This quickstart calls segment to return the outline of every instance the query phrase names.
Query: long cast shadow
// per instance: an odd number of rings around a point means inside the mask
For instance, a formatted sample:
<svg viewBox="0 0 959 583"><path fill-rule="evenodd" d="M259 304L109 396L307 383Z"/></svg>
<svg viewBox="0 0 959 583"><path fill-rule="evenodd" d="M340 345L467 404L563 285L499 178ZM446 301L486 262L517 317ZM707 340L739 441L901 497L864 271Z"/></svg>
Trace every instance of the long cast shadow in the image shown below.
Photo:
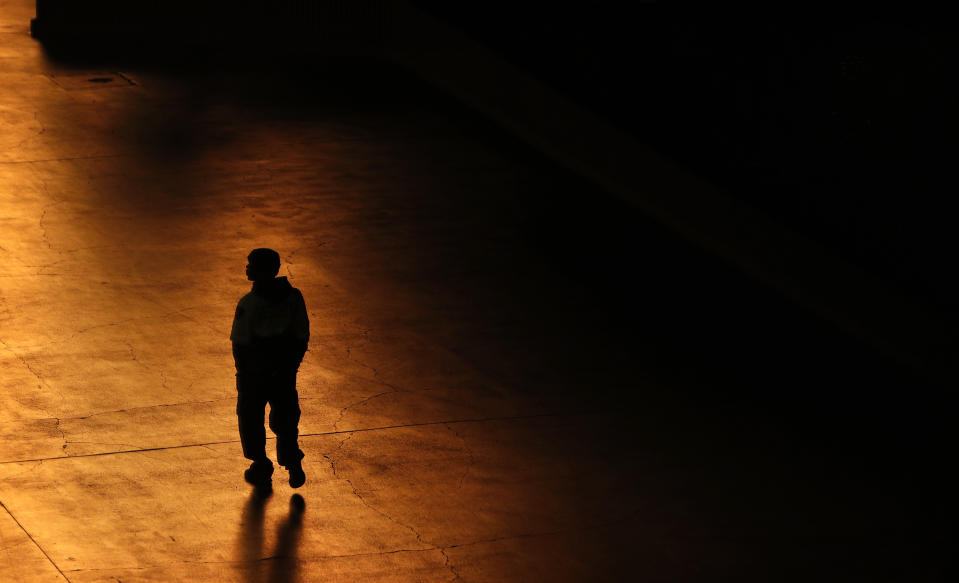
<svg viewBox="0 0 959 583"><path fill-rule="evenodd" d="M245 571L245 582L250 583L258 583L261 579L260 574L263 565L262 556L264 537L264 520L265 508L270 492L254 489L244 506L241 518L241 526L236 546L235 559L248 567Z"/></svg>
<svg viewBox="0 0 959 583"><path fill-rule="evenodd" d="M290 512L279 528L274 552L267 558L263 558L264 544L264 526L265 506L272 491L253 490L244 506L241 518L241 526L237 541L235 552L236 560L244 566L244 582L249 583L260 583L264 581L271 583L294 583L297 579L297 551L302 525L302 516L305 509L305 500L297 493L290 498Z"/></svg>
<svg viewBox="0 0 959 583"><path fill-rule="evenodd" d="M297 548L302 526L302 516L305 509L305 501L299 494L295 494L291 497L289 515L279 528L273 562L270 569L269 583L292 583L297 580Z"/></svg>

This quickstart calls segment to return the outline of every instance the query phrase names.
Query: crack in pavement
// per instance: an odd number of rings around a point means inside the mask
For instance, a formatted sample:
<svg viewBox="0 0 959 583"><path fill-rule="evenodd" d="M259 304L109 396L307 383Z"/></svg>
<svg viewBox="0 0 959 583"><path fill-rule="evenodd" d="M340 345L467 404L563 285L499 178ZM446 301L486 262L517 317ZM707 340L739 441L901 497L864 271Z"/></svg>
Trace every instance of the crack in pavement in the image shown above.
<svg viewBox="0 0 959 583"><path fill-rule="evenodd" d="M82 416L66 417L56 418L59 420L66 421L83 420L102 415L125 413L145 409L174 407L181 406L199 404L208 404L225 401L230 401L235 399L235 397L227 397L218 399L194 401L190 401L152 405L147 405L122 409L97 412ZM49 417L45 418L26 419L28 420L37 420L50 419L54 417Z"/></svg>
<svg viewBox="0 0 959 583"><path fill-rule="evenodd" d="M56 266L62 263L66 262L66 259L60 259L55 261L37 266L27 265L25 267L36 267L36 271L31 275L38 276L58 276L62 274L55 272L51 272L45 271Z"/></svg>
<svg viewBox="0 0 959 583"><path fill-rule="evenodd" d="M334 430L339 430L339 424L343 419L347 412L352 408L360 405L382 396L395 393L402 392L402 390L390 384L380 381L384 385L391 387L391 390L378 393L364 398L350 404L342 408L336 421L334 421L333 426Z"/></svg>
<svg viewBox="0 0 959 583"><path fill-rule="evenodd" d="M45 220L49 209L52 207L63 203L63 201L54 201L43 206L39 221L42 233L41 233L43 242L44 242L49 250L54 250L53 246L49 239L49 235L48 230L45 224ZM46 189L46 183L44 183L45 187Z"/></svg>
<svg viewBox="0 0 959 583"><path fill-rule="evenodd" d="M120 446L134 448L130 451L147 451L146 449L136 445L123 443L105 442L79 441L67 441L66 444L78 444L97 445ZM66 456L69 457L80 457L78 456Z"/></svg>
<svg viewBox="0 0 959 583"><path fill-rule="evenodd" d="M23 149L27 143L46 133L47 129L39 120L39 112L34 112L33 120L38 124L40 129L33 134L25 138L9 149L10 151Z"/></svg>
<svg viewBox="0 0 959 583"><path fill-rule="evenodd" d="M129 351L131 356L131 360L135 361L139 365L143 367L147 370L153 372L153 368L137 358L134 347L129 341L123 342L129 347ZM160 377L161 383L161 387L169 392L169 386L168 388L165 372L162 368L156 372Z"/></svg>
<svg viewBox="0 0 959 583"><path fill-rule="evenodd" d="M356 434L351 431L345 439L341 440L335 449L327 454L323 454L323 457L327 459L330 463L331 467L334 477L337 477L337 472L335 464L335 460L332 456L340 450L346 442L353 438L353 436Z"/></svg>
<svg viewBox="0 0 959 583"><path fill-rule="evenodd" d="M450 581L460 580L461 578L455 567L452 563L450 558L447 552L447 548L446 547L438 549L444 558L444 564L447 569L452 573L453 577Z"/></svg>
<svg viewBox="0 0 959 583"><path fill-rule="evenodd" d="M115 567L83 568L71 569L64 572L72 573L108 571L140 571L152 569L159 569L171 565L230 565L234 566L253 565L266 561L270 561L285 557L273 555L254 559L232 560L216 560L204 561L200 560L194 561L185 560L140 567ZM352 558L383 556L408 552L413 553L421 552L438 551L438 548L424 548L422 549L398 549L365 553L357 553L337 555L316 555L305 557L299 557L295 560L299 562L311 560L318 560Z"/></svg>
<svg viewBox="0 0 959 583"><path fill-rule="evenodd" d="M444 558L444 565L454 577L450 581L458 580L461 578L459 574L456 570L444 548L432 542L425 540L420 532L410 524L407 524L395 518L383 510L373 505L362 495L357 487L350 478L342 476L337 472L333 455L339 451L347 441L351 440L354 434L350 434L347 438L343 439L331 453L322 455L329 461L335 479L340 479L346 482L350 487L354 496L365 506L390 521L409 530L414 536L417 541L421 544L430 546L434 550L439 550Z"/></svg>
<svg viewBox="0 0 959 583"><path fill-rule="evenodd" d="M489 542L543 536L562 533L536 533L506 536L452 545L445 547L405 548L363 553L354 553L331 555L315 555L297 558L298 561L356 558L383 556L404 553L420 553L437 551L441 552L446 549L472 546ZM279 556L269 556L254 559L209 561L178 561L146 566L137 567L129 566L69 569L64 572L73 573L107 571L138 571L161 568L171 565L205 564L210 565L237 565L255 564L264 561L275 560Z"/></svg>
<svg viewBox="0 0 959 583"><path fill-rule="evenodd" d="M467 466L458 481L457 489L461 489L464 481L470 472L475 462L475 457L473 452L467 443L465 438L450 425L447 425L447 429L453 433L462 442L464 450L466 451L469 459Z"/></svg>
<svg viewBox="0 0 959 583"><path fill-rule="evenodd" d="M4 348L16 357L29 371L32 374L37 378L38 382L37 387L41 389L45 383L45 382L40 373L32 367L32 365L27 361L25 357L21 355L12 348L11 348L7 342L0 338L0 342L4 347Z"/></svg>
<svg viewBox="0 0 959 583"><path fill-rule="evenodd" d="M132 155L128 153L120 153L116 154L107 154L84 156L79 156L41 159L17 160L4 160L0 161L0 165L34 164L38 163L57 162L100 159L127 157Z"/></svg>
<svg viewBox="0 0 959 583"><path fill-rule="evenodd" d="M69 445L69 441L67 439L66 434L61 425L61 418L57 417L56 422L55 428L61 435L63 442L61 449L65 451Z"/></svg>
<svg viewBox="0 0 959 583"><path fill-rule="evenodd" d="M195 309L194 307L188 307L157 315L153 315L136 317L94 325L76 331L65 339L53 342L47 345L47 348L68 342L78 336L86 333L92 330L97 329L117 326L131 322L155 319L161 319L176 315L181 315L186 312Z"/></svg>
<svg viewBox="0 0 959 583"><path fill-rule="evenodd" d="M7 342L0 338L0 343L5 349L16 357L24 366L27 370L37 378L37 388L42 392L45 386L51 392L56 394L59 398L61 406L65 400L63 392L53 387L43 378L41 373L33 368L26 358L13 349ZM48 418L56 418L52 413ZM36 408L43 410L42 406Z"/></svg>
<svg viewBox="0 0 959 583"><path fill-rule="evenodd" d="M626 522L640 511L636 509L617 520L557 530L512 534L447 545L442 547L434 546L422 548L402 548L383 551L329 555L316 555L301 557L296 560L301 561L360 558L382 556L405 553L439 552L448 559L445 551L498 542L552 536L560 536L580 532L586 530L595 530L617 526ZM278 557L272 556L254 559L209 561L177 561L154 565L138 567L118 567L84 568L71 569L66 571L70 573L108 571L139 571L151 569L158 569L171 565L205 564L212 565L238 565L254 564L264 561L273 560ZM451 580L462 579L459 573L455 573L456 577Z"/></svg>
<svg viewBox="0 0 959 583"><path fill-rule="evenodd" d="M53 560L43 547L39 545L32 535L25 528L4 503L0 500L0 505L3 509L31 541L40 551L57 571L63 579L70 583L69 579L56 563Z"/></svg>
<svg viewBox="0 0 959 583"><path fill-rule="evenodd" d="M190 321L210 330L219 336L229 336L229 328L225 331L191 316L185 312L196 309L193 307L188 307L166 313L159 316L163 318L175 315L180 315ZM169 310L169 307L164 303L151 296L147 295L141 298L144 299L162 308Z"/></svg>
<svg viewBox="0 0 959 583"><path fill-rule="evenodd" d="M288 277L291 282L295 279L292 273L291 267L294 265L292 258L300 249L296 249L287 254L285 261L286 269ZM272 180L272 175L270 175L270 180Z"/></svg>
<svg viewBox="0 0 959 583"><path fill-rule="evenodd" d="M102 415L124 413L144 409L154 409L179 406L183 405L208 404L224 401L233 401L233 396L228 398L167 404L151 405L99 412L83 416L69 417L49 417L25 419L22 421L36 421L55 420L55 428L60 434L63 441L62 448L65 452L70 444L117 445L134 448L138 451L145 451L149 449L131 444L119 443L76 441L68 439L62 425L66 421L79 421ZM55 458L43 458L46 459L61 459L71 457L82 457L66 455ZM209 448L204 444L196 444L196 446ZM0 463L14 463L8 460ZM38 461L36 460L23 460L27 461Z"/></svg>
<svg viewBox="0 0 959 583"><path fill-rule="evenodd" d="M404 523L396 519L384 511L370 504L359 492L357 488L351 479L337 475L337 479L341 479L346 482L351 488L353 494L363 505L392 522L409 530L414 536L416 540L422 544L435 548L439 548L434 544L424 540L421 534L412 526Z"/></svg>
<svg viewBox="0 0 959 583"><path fill-rule="evenodd" d="M406 389L403 389L391 383L384 381L380 376L378 369L358 359L355 359L352 354L352 345L347 344L345 348L348 359L373 372L373 378L355 377L368 381L380 384L390 388L391 390L378 393L361 399L349 404L341 409L337 419L333 424L335 430L339 430L339 424L350 409L385 395L403 392L410 392ZM371 329L367 328L360 328L360 332L366 342L370 341L370 335Z"/></svg>
<svg viewBox="0 0 959 583"><path fill-rule="evenodd" d="M405 424L352 429L347 431L336 431L309 433L301 433L299 437L316 437L364 432L383 431L398 429L439 425L445 425L455 423L476 423L558 417L572 417L584 415L571 413L556 414L548 413L544 414L481 418L459 419ZM66 459L135 453L142 453L204 446L234 444L239 443L239 439L226 440L145 448L134 450L115 451L52 457L15 460L0 460L0 465L62 460ZM267 437L268 442L276 437Z"/></svg>

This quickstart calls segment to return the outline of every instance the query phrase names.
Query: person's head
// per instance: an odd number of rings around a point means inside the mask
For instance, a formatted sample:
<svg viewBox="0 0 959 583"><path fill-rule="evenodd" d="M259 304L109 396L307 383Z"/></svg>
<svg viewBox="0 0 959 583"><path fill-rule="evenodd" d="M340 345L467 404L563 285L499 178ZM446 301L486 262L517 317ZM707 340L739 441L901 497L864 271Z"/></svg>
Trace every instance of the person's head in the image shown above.
<svg viewBox="0 0 959 583"><path fill-rule="evenodd" d="M280 256L276 251L266 248L260 248L252 250L248 256L248 263L246 267L246 274L249 281L259 281L272 279L277 275L280 265Z"/></svg>

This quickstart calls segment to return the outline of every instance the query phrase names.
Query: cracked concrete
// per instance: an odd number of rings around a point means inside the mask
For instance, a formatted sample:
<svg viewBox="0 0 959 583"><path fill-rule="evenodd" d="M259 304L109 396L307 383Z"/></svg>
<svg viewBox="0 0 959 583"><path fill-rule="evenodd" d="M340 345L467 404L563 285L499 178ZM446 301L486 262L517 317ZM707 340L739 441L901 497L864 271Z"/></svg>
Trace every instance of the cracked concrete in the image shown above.
<svg viewBox="0 0 959 583"><path fill-rule="evenodd" d="M758 425L769 413L691 404L696 389L717 401L730 390L685 345L659 348L658 332L621 324L600 309L607 298L567 271L568 249L538 232L560 202L585 207L601 197L400 72L369 62L284 73L204 70L192 76L156 68L128 72L137 81L120 91L63 91L49 75L86 75L85 65L52 62L26 33L2 33L0 48L0 389L0 582L316 581L791 581L813 572L848 581L885 581L896 569L868 558L879 550L896 565L920 564L929 540L911 536L918 503L898 487L832 471L820 452L803 450L780 424ZM236 430L234 372L228 337L236 301L250 288L242 273L249 249L276 247L310 311L312 340L298 377L306 481L302 515L295 509L282 467L277 469L272 497L259 500L241 478L245 467ZM35 4L30 0L0 0L0 30L29 21ZM576 229L575 247L587 247L599 233ZM654 241L643 262L671 247L666 237Z"/></svg>
<svg viewBox="0 0 959 583"><path fill-rule="evenodd" d="M350 478L342 476L336 469L336 461L334 455L340 451L346 443L355 436L351 433L344 439L340 441L332 452L323 455L329 462L333 474L337 479L344 480L350 487L354 496L362 502L364 506L391 521L409 530L414 536L416 541L423 545L428 545L428 549L424 548L419 550L438 549L435 545L424 540L421 534L412 526L399 521L386 512L370 504L364 497ZM444 552L444 557L446 557L448 566L448 559Z"/></svg>

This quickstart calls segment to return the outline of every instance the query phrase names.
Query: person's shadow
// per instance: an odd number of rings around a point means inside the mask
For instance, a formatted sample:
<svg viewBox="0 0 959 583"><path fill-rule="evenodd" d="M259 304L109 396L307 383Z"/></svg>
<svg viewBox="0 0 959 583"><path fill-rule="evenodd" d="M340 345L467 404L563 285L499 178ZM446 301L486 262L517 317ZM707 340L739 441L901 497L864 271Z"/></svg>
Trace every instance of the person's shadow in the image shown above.
<svg viewBox="0 0 959 583"><path fill-rule="evenodd" d="M292 583L296 581L297 571L297 547L302 524L302 516L305 509L305 500L297 493L290 498L290 512L278 530L276 545L273 555L262 559L264 540L264 521L265 507L272 491L253 490L244 507L241 518L241 527L236 547L236 560L246 566L245 579L246 583Z"/></svg>

